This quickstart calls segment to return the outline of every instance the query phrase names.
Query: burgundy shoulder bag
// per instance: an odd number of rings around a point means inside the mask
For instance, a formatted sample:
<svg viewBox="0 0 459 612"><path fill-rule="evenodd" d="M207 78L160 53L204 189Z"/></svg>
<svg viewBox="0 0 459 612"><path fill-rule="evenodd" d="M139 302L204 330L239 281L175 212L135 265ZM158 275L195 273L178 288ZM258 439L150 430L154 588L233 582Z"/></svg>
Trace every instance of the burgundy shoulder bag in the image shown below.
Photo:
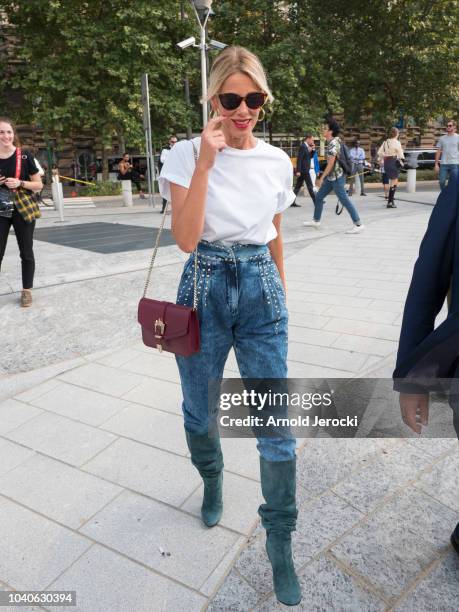
<svg viewBox="0 0 459 612"><path fill-rule="evenodd" d="M197 312L197 247L194 252L194 283L193 306L189 307L175 303L151 299L146 296L159 244L160 238L164 225L168 207L166 205L160 227L158 231L151 261L145 285L143 296L138 305L138 321L141 325L143 342L147 346L155 348L160 352L164 350L178 355L187 357L199 351L200 347L200 340L199 323ZM197 160L197 152L193 142L194 159Z"/></svg>

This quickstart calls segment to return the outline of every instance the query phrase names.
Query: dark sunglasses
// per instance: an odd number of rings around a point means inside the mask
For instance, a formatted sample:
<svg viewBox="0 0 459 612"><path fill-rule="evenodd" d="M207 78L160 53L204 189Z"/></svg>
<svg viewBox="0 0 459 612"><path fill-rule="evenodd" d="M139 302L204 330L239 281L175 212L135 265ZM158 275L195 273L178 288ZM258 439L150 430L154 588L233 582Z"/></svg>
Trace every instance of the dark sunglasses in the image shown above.
<svg viewBox="0 0 459 612"><path fill-rule="evenodd" d="M218 97L223 108L227 110L236 110L244 100L247 106L247 107L253 110L257 109L263 106L267 98L267 94L263 92L252 92L243 97L234 93L227 93L219 94Z"/></svg>
<svg viewBox="0 0 459 612"><path fill-rule="evenodd" d="M447 127L454 127L454 124L447 124Z"/></svg>

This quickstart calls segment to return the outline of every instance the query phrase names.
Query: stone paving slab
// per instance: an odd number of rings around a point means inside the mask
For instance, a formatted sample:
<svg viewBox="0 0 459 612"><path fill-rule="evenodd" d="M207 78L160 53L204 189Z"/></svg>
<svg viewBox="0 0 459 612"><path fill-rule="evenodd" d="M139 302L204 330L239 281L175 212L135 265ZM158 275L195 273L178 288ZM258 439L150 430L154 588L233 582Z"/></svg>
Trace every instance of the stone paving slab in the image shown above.
<svg viewBox="0 0 459 612"><path fill-rule="evenodd" d="M154 605L154 610L160 612L183 609L189 612L199 612L206 600L204 596L148 569L110 550L94 545L70 568L61 575L49 588L55 590L77 590L77 606L58 608L70 612L92 612L106 610L113 612L126 612L132 610L139 612L151 612Z"/></svg>
<svg viewBox="0 0 459 612"><path fill-rule="evenodd" d="M56 381L56 385L50 390L29 401L32 405L74 420L97 427L128 406L128 403L120 399L87 389L60 381Z"/></svg>
<svg viewBox="0 0 459 612"><path fill-rule="evenodd" d="M5 434L7 438L18 443L75 466L80 465L112 443L117 438L112 434L48 412L45 412L10 432Z"/></svg>
<svg viewBox="0 0 459 612"><path fill-rule="evenodd" d="M430 457L420 453L415 449L406 444L402 444L397 448L397 452L378 456L373 462L334 486L332 490L338 495L366 514L374 509L385 499L415 478L422 469L427 467L432 462Z"/></svg>
<svg viewBox="0 0 459 612"><path fill-rule="evenodd" d="M14 399L10 399L0 403L0 435L4 435L41 414L43 411L34 407L25 404Z"/></svg>
<svg viewBox="0 0 459 612"><path fill-rule="evenodd" d="M430 497L411 487L389 502L369 518L367 522L346 536L342 541L331 548L331 553L371 583L377 591L390 601L395 601L417 577L422 572L426 570L448 547L449 537L458 515Z"/></svg>
<svg viewBox="0 0 459 612"><path fill-rule="evenodd" d="M2 553L0 557L0 574L5 582L11 587L17 590L43 590L90 547L91 543L88 539L53 522L15 503L0 496L0 540L2 544Z"/></svg>
<svg viewBox="0 0 459 612"><path fill-rule="evenodd" d="M199 519L144 497L126 491L112 503L108 505L80 530L81 532L100 542L161 573L169 576L190 587L198 590L212 571L227 552L238 543L239 535L218 526L210 530L206 528ZM171 555L162 555L159 547ZM200 562L195 562L198 554Z"/></svg>
<svg viewBox="0 0 459 612"><path fill-rule="evenodd" d="M142 377L132 373L105 366L95 363L91 363L72 370L60 375L59 379L89 389L117 397L120 397L142 382Z"/></svg>
<svg viewBox="0 0 459 612"><path fill-rule="evenodd" d="M417 584L406 597L405 599L395 606L394 610L398 612L416 612L427 609L434 610L441 610L441 612L455 612L457 609L457 603L459 600L459 559L457 553L450 550L436 565L424 580Z"/></svg>
<svg viewBox="0 0 459 612"><path fill-rule="evenodd" d="M432 466L423 474L415 484L423 491L453 510L459 514L459 452L448 456Z"/></svg>
<svg viewBox="0 0 459 612"><path fill-rule="evenodd" d="M338 612L362 611L369 612L381 612L386 609L386 603L369 589L367 584L343 570L337 562L327 555L318 559L299 572L299 579L303 594L303 600L300 605L291 607L288 609L309 612L322 612L326 610L331 610ZM286 610L284 606L278 604L274 596L270 596L266 601L253 609L259 612L268 612Z"/></svg>
<svg viewBox="0 0 459 612"><path fill-rule="evenodd" d="M83 466L84 470L127 488L168 504L179 507L188 499L200 484L201 480L188 458L184 458L172 453L126 439L121 438Z"/></svg>
<svg viewBox="0 0 459 612"><path fill-rule="evenodd" d="M0 493L70 528L77 529L87 521L93 515L121 492L121 488L49 458L35 454L0 479Z"/></svg>
<svg viewBox="0 0 459 612"><path fill-rule="evenodd" d="M183 417L140 405L130 404L129 407L106 422L103 426L104 430L129 438L136 441L185 456L188 451L183 430Z"/></svg>

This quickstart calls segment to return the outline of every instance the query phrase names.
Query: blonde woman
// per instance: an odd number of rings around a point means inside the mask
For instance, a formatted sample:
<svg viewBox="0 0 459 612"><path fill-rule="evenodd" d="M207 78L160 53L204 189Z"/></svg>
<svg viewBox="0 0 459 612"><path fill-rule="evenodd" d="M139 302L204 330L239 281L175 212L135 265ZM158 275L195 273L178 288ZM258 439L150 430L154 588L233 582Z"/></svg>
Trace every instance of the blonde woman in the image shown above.
<svg viewBox="0 0 459 612"><path fill-rule="evenodd" d="M399 134L399 129L392 127L389 133L389 138L384 141L380 147L377 154L378 160L380 165L383 165L386 176L389 180L389 192L387 204L387 208L396 208L394 200L396 188L397 188L400 168L403 165L404 155L400 141L398 140Z"/></svg>
<svg viewBox="0 0 459 612"><path fill-rule="evenodd" d="M163 197L172 202L172 231L179 247L186 252L198 251L199 316L201 329L201 351L189 357L177 357L182 386L185 433L193 464L204 480L204 493L201 511L203 521L209 528L218 523L222 514L223 458L219 438L207 435L216 417L214 406L208 408L208 380L220 380L229 351L233 347L242 378L261 379L285 379L287 375L287 317L280 214L294 202L291 162L283 151L254 137L253 132L265 102L273 100L261 62L254 54L241 47L229 47L219 54L211 69L208 97L214 114L198 139L178 142L170 152L161 173L160 188ZM289 606L300 602L301 593L292 558L291 533L295 528L297 513L295 497L296 470L295 441L290 435L282 438L258 437L262 491L266 502L260 506L259 513L267 533L266 549L272 566L274 587L278 600ZM178 292L178 303L191 305L193 297L193 254L185 265ZM193 152L195 146L198 155L196 163Z"/></svg>

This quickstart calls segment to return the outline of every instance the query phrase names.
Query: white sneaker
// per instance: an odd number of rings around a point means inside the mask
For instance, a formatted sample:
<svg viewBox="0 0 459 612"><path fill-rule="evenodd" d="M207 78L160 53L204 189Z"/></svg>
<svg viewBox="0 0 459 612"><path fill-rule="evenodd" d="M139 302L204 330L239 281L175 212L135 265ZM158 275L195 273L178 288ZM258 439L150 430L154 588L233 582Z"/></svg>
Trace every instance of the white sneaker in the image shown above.
<svg viewBox="0 0 459 612"><path fill-rule="evenodd" d="M313 220L311 221L307 221L303 222L303 225L309 227L313 227L319 230L321 223L322 222Z"/></svg>
<svg viewBox="0 0 459 612"><path fill-rule="evenodd" d="M354 225L353 226L353 227L345 232L347 234L356 234L362 232L364 228L364 225L358 225L360 226Z"/></svg>

